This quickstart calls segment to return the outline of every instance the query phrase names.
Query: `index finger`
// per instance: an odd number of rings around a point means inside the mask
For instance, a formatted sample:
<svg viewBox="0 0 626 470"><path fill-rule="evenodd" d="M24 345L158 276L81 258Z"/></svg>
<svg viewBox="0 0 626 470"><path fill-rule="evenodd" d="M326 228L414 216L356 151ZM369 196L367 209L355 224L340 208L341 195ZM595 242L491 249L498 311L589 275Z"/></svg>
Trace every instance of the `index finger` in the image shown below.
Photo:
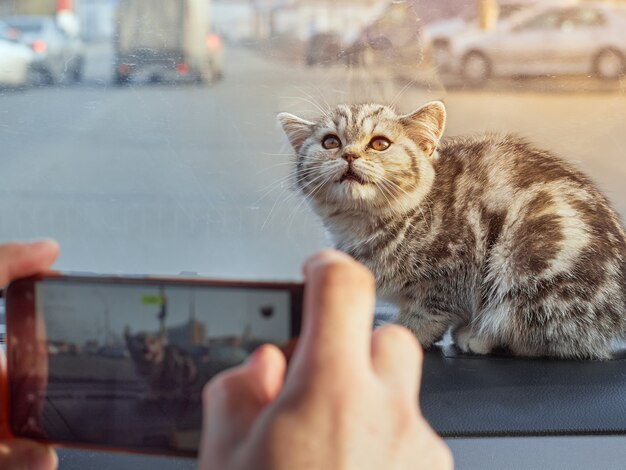
<svg viewBox="0 0 626 470"><path fill-rule="evenodd" d="M375 284L373 276L368 269L345 254L335 251L324 251L308 260L304 267L306 286L305 292L303 326L299 343L293 357L292 366L294 370L304 367L310 372L346 367L350 369L366 364L371 364L370 355L373 316L375 301Z"/></svg>

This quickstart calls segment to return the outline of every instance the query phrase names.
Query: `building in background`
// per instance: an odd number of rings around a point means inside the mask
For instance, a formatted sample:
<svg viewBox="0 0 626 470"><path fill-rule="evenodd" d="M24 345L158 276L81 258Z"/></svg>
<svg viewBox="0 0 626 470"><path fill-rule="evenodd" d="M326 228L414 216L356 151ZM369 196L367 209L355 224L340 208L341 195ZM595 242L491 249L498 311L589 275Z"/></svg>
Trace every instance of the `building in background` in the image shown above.
<svg viewBox="0 0 626 470"><path fill-rule="evenodd" d="M238 43L244 43L253 39L255 35L255 11L254 4L249 0L214 0L212 6L212 30L223 38L227 42L235 44Z"/></svg>
<svg viewBox="0 0 626 470"><path fill-rule="evenodd" d="M56 11L56 0L0 0L0 15L54 15Z"/></svg>
<svg viewBox="0 0 626 470"><path fill-rule="evenodd" d="M228 42L239 43L251 40L266 40L277 37L289 37L306 42L311 36L321 33L335 33L345 38L353 38L363 27L375 20L392 0L207 0L212 6L212 28ZM93 41L110 39L114 32L114 19L118 0L18 0L0 0L0 15L31 14L54 15L62 5L73 3L73 7L79 19L80 29L85 40ZM500 5L511 3L547 3L555 0L405 0L419 12L420 20L425 23L464 15L475 9L485 26L493 25ZM626 5L626 0L604 0L611 2Z"/></svg>
<svg viewBox="0 0 626 470"><path fill-rule="evenodd" d="M354 33L371 21L382 11L389 0L214 0L212 6L212 28L227 41L233 43L252 41L264 41L276 38L289 38L305 43L315 33L330 32L345 34Z"/></svg>
<svg viewBox="0 0 626 470"><path fill-rule="evenodd" d="M307 41L313 36L323 33L337 33L345 41L349 42L355 38L363 28L373 21L382 13L389 3L389 0L360 0L326 1L302 0L293 3L289 8L284 8L276 12L273 24L275 35L290 36L302 41Z"/></svg>

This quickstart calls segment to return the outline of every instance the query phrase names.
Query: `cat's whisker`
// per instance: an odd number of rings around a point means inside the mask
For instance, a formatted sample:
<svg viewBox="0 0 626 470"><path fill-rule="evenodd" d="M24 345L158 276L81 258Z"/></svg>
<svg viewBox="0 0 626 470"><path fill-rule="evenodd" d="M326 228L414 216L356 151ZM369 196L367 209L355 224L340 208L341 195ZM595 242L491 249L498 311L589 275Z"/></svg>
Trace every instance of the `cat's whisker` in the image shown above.
<svg viewBox="0 0 626 470"><path fill-rule="evenodd" d="M303 87L296 87L296 89L297 89L303 93L311 100L318 105L318 109L324 110L323 111L323 116L327 116L331 113L332 108L321 93L320 94L326 106L325 108L321 107L323 106L317 102L314 96L310 93L303 89Z"/></svg>
<svg viewBox="0 0 626 470"><path fill-rule="evenodd" d="M312 106L316 111L320 113L322 117L328 116L329 115L329 111L328 110L324 110L320 105L313 101L309 99L304 97L292 96L284 96L283 98L299 100L308 104Z"/></svg>
<svg viewBox="0 0 626 470"><path fill-rule="evenodd" d="M296 170L289 175L278 180L278 182L275 182L270 185L270 191L262 197L265 197L273 191L272 185L274 188L278 185L283 184L289 180L289 179L293 179L293 183L297 183L298 177L303 178L320 171L323 167L321 163L310 168L307 168L303 170ZM307 186L316 181L324 175L319 175L311 180L304 183Z"/></svg>
<svg viewBox="0 0 626 470"><path fill-rule="evenodd" d="M288 162L280 162L263 168L258 172L261 174L280 167L288 166L292 166L295 164L294 163L290 161Z"/></svg>
<svg viewBox="0 0 626 470"><path fill-rule="evenodd" d="M407 196L411 196L411 194L403 188L393 181L389 179L383 175L379 176L383 182L384 181L389 184L392 188L400 191L406 195Z"/></svg>
<svg viewBox="0 0 626 470"><path fill-rule="evenodd" d="M399 190L407 196L411 197L411 194L403 188L393 181L384 176L381 176L381 179L387 182L393 186L395 188ZM408 207L409 210L412 207ZM417 206L419 207L421 211L421 207ZM405 208L405 212L406 210L408 208ZM431 214L432 216L432 211Z"/></svg>
<svg viewBox="0 0 626 470"><path fill-rule="evenodd" d="M269 221L270 221L276 207L280 204L284 205L289 203L293 199L299 195L300 195L300 188L294 185L295 186L291 188L284 188L275 200L270 210L261 227L261 231L263 230ZM288 189L293 190L288 194L286 198L283 199L282 196Z"/></svg>
<svg viewBox="0 0 626 470"><path fill-rule="evenodd" d="M328 175L323 172L322 171L319 175L312 179L312 180L301 183L303 192L308 191L310 186L314 185L319 181L329 176L331 177L328 181L332 178L332 174Z"/></svg>
<svg viewBox="0 0 626 470"><path fill-rule="evenodd" d="M297 177L298 172L294 171L289 174L282 177L277 180L275 180L271 183L263 188L259 188L258 192L264 194L268 191L271 192L272 190L288 181L289 179Z"/></svg>
<svg viewBox="0 0 626 470"><path fill-rule="evenodd" d="M276 184L284 181L290 178L298 175L305 176L320 169L323 165L323 162L319 162L321 163L309 164L308 168L302 169L296 169L288 174L271 183L267 186L263 188L259 189L259 192L263 192L269 187Z"/></svg>
<svg viewBox="0 0 626 470"><path fill-rule="evenodd" d="M274 169L286 166L294 166L294 162L293 161L290 161L286 162L280 162L270 166L264 168L259 171L259 174L262 174ZM325 162L319 162L319 163L317 167L318 168ZM293 172L294 174L297 172Z"/></svg>
<svg viewBox="0 0 626 470"><path fill-rule="evenodd" d="M322 106L311 92L307 90L305 86L294 86L294 89L301 93L302 93L309 99L316 103L319 107L323 109ZM331 111L331 107L327 106L326 110Z"/></svg>
<svg viewBox="0 0 626 470"><path fill-rule="evenodd" d="M260 231L262 232L265 228L265 227L271 218L277 205L281 199L282 194L288 189L284 187L280 194L276 197L272 206L261 227Z"/></svg>
<svg viewBox="0 0 626 470"><path fill-rule="evenodd" d="M261 227L261 230L263 230L269 221L279 201L285 203L296 196L300 189L297 186L296 178L297 180L298 173L302 176L313 172L318 170L320 168L314 167L316 168L310 168L299 172L295 172L288 176L293 178L293 186L289 188L283 188L281 192L275 200L270 210ZM289 189L293 190L289 196L282 201L281 196ZM274 190L271 190L263 196L256 204L260 202ZM314 182L320 178L316 177L310 182Z"/></svg>
<svg viewBox="0 0 626 470"><path fill-rule="evenodd" d="M391 203L390 206L391 210L395 213L400 216L409 212L409 211L413 208L408 206L404 203L396 199L395 203L393 206ZM382 181L386 186L390 184L396 187L398 186L393 183L393 182L385 178L386 179L381 179L381 183ZM394 210L394 206L395 205L400 205L400 210ZM411 227L415 229L415 227L411 222ZM422 216L423 218L423 214L422 212ZM401 189L403 188L398 188ZM420 211L421 213L421 208Z"/></svg>
<svg viewBox="0 0 626 470"><path fill-rule="evenodd" d="M255 199L254 205L258 205L262 203L266 198L276 190L279 189L283 192L286 190L293 189L288 185L277 185L267 191L256 200Z"/></svg>
<svg viewBox="0 0 626 470"><path fill-rule="evenodd" d="M412 79L397 93L391 102L390 107L395 109L397 102L401 97L404 92L410 87L418 81L416 79Z"/></svg>
<svg viewBox="0 0 626 470"><path fill-rule="evenodd" d="M389 207L392 207L392 204L386 194L386 187L382 186L375 180L373 181L376 187L378 188L385 199ZM383 184L385 183L381 181L382 185Z"/></svg>
<svg viewBox="0 0 626 470"><path fill-rule="evenodd" d="M298 175L302 176L306 176L318 170L317 168L312 168L305 171L295 171L271 183L271 184L258 191L262 193L262 194L255 204L258 204L270 194L277 188L282 186L290 181L295 188L297 181ZM290 189L294 189L293 187Z"/></svg>
<svg viewBox="0 0 626 470"><path fill-rule="evenodd" d="M326 107L327 110L328 108L328 112L327 115L330 115L332 113L332 109L333 107L326 98L325 94L323 93L322 89L317 86L315 87L317 88L320 98L323 100ZM331 90L334 91L336 90Z"/></svg>
<svg viewBox="0 0 626 470"><path fill-rule="evenodd" d="M262 152L258 155L265 157L292 157L294 156L293 152L287 153L276 153Z"/></svg>
<svg viewBox="0 0 626 470"><path fill-rule="evenodd" d="M399 205L401 210L399 211L394 211L397 215L401 215L410 212L410 210L414 208L407 205L409 203L403 203L397 200L394 203ZM386 185L391 185L396 188L402 190L405 194L410 195L409 193L392 181L385 177L381 175L381 181ZM417 206L418 210L419 210L423 220L425 221L425 217L422 211L420 206ZM410 221L410 227L414 229L415 225ZM390 205L390 206L393 211L393 205Z"/></svg>
<svg viewBox="0 0 626 470"><path fill-rule="evenodd" d="M261 190L258 191L262 193L256 203L257 204L259 203L268 196L276 189L280 187L284 189L293 189L297 184L298 172L294 172L281 178L267 186ZM284 187L287 185L287 188Z"/></svg>
<svg viewBox="0 0 626 470"><path fill-rule="evenodd" d="M320 190L324 185L331 181L333 174L327 175L323 174L319 176L324 178L322 180L312 191L305 195L305 196L296 207L292 213L287 230L289 232L294 219L298 212L298 211L302 205L310 200L315 196L316 192ZM325 177L328 176L328 178Z"/></svg>

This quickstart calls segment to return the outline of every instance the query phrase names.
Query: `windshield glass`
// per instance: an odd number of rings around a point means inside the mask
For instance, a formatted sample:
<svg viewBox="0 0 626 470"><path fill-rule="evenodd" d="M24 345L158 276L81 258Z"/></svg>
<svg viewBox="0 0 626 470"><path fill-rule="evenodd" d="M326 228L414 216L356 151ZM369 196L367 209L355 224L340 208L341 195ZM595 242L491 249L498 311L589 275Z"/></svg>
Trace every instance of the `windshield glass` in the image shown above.
<svg viewBox="0 0 626 470"><path fill-rule="evenodd" d="M449 108L448 135L487 130L520 133L574 162L598 180L620 211L624 212L623 184L625 169L619 129L623 128L623 83L619 73L622 56L606 52L606 42L578 28L573 34L547 38L500 32L496 22L540 8L531 2L502 2L498 8L478 8L476 2L382 1L308 2L162 1L157 9L140 0L100 1L75 1L74 11L55 13L55 5L21 7L21 2L1 2L4 22L25 32L41 28L41 20L28 20L28 15L56 15L60 27L72 33L61 40L46 37L28 47L37 50L23 77L5 77L0 94L5 162L2 207L2 239L51 236L60 240L64 249L58 267L76 270L175 273L187 271L222 277L298 278L300 263L307 255L329 244L322 226L303 197L291 189L291 151L275 121L280 110L313 117L335 103L369 101L394 104L404 112L430 99L444 98ZM604 4L601 36L623 48L626 34L617 21L624 11ZM421 32L430 25L457 18L439 34L449 40L448 49L435 48ZM528 22L559 20L536 13ZM467 37L465 30L478 22L483 29ZM472 51L479 51L481 60L468 61Z"/></svg>
<svg viewBox="0 0 626 470"><path fill-rule="evenodd" d="M43 33L19 44L0 40L0 126L3 178L0 187L0 240L52 237L63 247L57 269L103 273L199 274L216 278L300 280L302 263L310 254L334 244L307 198L295 187L293 150L276 119L284 111L313 121L339 103L378 103L392 105L400 113L409 113L430 100L443 100L447 110L446 137L486 133L518 135L574 164L595 181L622 217L626 216L626 31L623 1L581 2L478 0L348 0L326 1L290 0L0 0L0 33L16 40L21 33ZM43 17L58 26L47 28ZM504 27L508 20L519 27Z"/></svg>

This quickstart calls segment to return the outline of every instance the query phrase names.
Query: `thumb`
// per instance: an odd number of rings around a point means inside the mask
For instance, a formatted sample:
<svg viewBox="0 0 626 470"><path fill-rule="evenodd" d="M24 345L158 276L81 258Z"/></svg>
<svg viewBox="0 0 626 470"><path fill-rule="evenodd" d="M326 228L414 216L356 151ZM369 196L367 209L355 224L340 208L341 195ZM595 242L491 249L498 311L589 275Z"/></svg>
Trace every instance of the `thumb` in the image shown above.
<svg viewBox="0 0 626 470"><path fill-rule="evenodd" d="M14 439L0 442L0 467L4 470L28 470L32 469L43 470L53 470L57 468L58 462L56 454L52 448L35 442L22 439Z"/></svg>
<svg viewBox="0 0 626 470"><path fill-rule="evenodd" d="M242 444L260 414L276 397L282 388L286 367L286 361L280 350L272 345L264 345L255 351L249 359L240 366L221 373L208 383L203 392L203 428L200 452L200 468L225 468L227 463L234 454L237 447Z"/></svg>
<svg viewBox="0 0 626 470"><path fill-rule="evenodd" d="M55 242L51 240L45 240L33 243L22 243L16 242L0 244L0 287L6 286L12 280L38 273L49 268L57 257L59 253L59 245Z"/></svg>

